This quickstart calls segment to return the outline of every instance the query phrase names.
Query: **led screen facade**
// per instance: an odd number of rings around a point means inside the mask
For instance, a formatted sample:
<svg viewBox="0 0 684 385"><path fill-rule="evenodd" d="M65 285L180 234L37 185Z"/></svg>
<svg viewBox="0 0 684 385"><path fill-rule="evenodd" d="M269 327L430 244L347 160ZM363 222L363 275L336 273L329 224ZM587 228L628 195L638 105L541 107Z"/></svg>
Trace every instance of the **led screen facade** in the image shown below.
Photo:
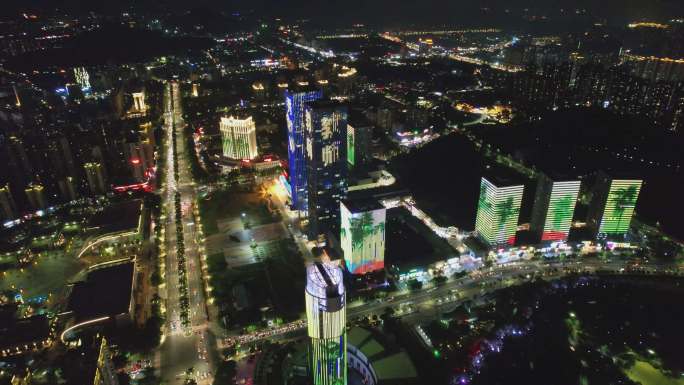
<svg viewBox="0 0 684 385"><path fill-rule="evenodd" d="M642 180L619 180L615 179L610 182L610 187L602 215L599 229L599 233L613 236L626 234L629 229L642 184Z"/></svg>
<svg viewBox="0 0 684 385"><path fill-rule="evenodd" d="M480 238L491 246L512 245L515 243L515 237L522 199L524 189L524 185L498 186L483 177L481 181L475 228Z"/></svg>
<svg viewBox="0 0 684 385"><path fill-rule="evenodd" d="M581 181L562 181L560 182L553 182L549 198L542 236L542 241L563 241L567 240L580 188Z"/></svg>
<svg viewBox="0 0 684 385"><path fill-rule="evenodd" d="M373 209L353 212L353 208L348 208L342 201L340 210L341 214L341 223L340 236L341 244L348 270L354 274L363 274L384 268L385 236L386 209L380 206Z"/></svg>

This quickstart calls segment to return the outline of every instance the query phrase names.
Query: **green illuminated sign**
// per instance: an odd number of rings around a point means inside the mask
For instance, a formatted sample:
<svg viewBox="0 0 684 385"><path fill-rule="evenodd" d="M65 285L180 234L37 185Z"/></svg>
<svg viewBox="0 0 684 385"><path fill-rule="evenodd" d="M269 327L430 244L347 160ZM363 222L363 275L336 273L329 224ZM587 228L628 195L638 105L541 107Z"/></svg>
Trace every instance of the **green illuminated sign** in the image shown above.
<svg viewBox="0 0 684 385"><path fill-rule="evenodd" d="M355 165L355 150L354 152L355 144L355 132L353 127L349 125L347 127L347 160L350 165L353 166Z"/></svg>

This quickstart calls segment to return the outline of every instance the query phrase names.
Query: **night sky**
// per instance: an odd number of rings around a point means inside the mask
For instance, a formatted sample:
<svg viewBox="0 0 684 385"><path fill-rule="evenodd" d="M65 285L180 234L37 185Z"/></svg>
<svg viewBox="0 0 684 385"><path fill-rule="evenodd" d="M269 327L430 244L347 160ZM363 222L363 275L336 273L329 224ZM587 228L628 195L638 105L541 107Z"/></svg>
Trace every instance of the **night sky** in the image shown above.
<svg viewBox="0 0 684 385"><path fill-rule="evenodd" d="M136 9L154 12L164 12L170 9L183 10L198 7L205 7L229 13L238 11L267 16L281 16L291 18L310 18L323 24L345 24L351 22L376 23L388 27L410 24L428 24L441 23L449 25L480 24L498 24L508 7L512 12L520 12L527 7L530 13L557 13L561 9L571 10L585 8L594 16L600 18L610 15L608 22L617 23L641 19L665 19L684 15L684 2L677 0L609 0L605 1L585 0L495 0L473 1L451 0L315 0L234 0L230 1L212 0L117 0L104 1L82 0L5 0L3 6L5 12L14 12L29 9L47 9L62 8L71 12L92 10L100 12L117 12L133 5Z"/></svg>

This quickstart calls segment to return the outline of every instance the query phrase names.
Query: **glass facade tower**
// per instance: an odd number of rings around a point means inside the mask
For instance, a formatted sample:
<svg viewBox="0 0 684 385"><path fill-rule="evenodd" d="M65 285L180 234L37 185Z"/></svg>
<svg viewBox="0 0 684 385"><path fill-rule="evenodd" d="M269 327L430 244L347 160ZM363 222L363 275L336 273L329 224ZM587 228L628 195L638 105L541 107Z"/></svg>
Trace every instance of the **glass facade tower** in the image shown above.
<svg viewBox="0 0 684 385"><path fill-rule="evenodd" d="M308 194L308 204L309 232L311 236L321 238L329 232L338 233L340 224L340 202L345 198L347 191L346 179L348 166L346 153L347 115L347 106L326 99L307 103L305 107L305 131L307 160L306 167Z"/></svg>
<svg viewBox="0 0 684 385"><path fill-rule="evenodd" d="M285 90L286 115L288 138L288 152L289 174L291 190L291 196L293 208L297 210L307 210L306 150L304 132L304 111L305 103L322 98L322 92L318 90L303 91L297 92L298 91Z"/></svg>

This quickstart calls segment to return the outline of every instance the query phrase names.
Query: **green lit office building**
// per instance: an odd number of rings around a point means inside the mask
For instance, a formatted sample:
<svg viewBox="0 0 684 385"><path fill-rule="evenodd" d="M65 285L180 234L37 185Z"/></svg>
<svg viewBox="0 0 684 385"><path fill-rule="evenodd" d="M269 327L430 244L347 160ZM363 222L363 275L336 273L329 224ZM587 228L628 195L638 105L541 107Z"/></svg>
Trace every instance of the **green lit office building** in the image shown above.
<svg viewBox="0 0 684 385"><path fill-rule="evenodd" d="M574 180L558 177L551 177L541 174L539 177L535 196L530 227L531 232L536 235L537 240L544 242L551 241L566 241L568 237L581 184L580 180Z"/></svg>
<svg viewBox="0 0 684 385"><path fill-rule="evenodd" d="M514 245L520 210L524 189L524 185L503 178L483 177L481 181L476 220L475 229L480 239L492 247L499 246Z"/></svg>
<svg viewBox="0 0 684 385"><path fill-rule="evenodd" d="M590 205L589 209L587 225L593 229L597 239L623 239L629 230L643 181L638 179L618 179L603 172L599 172Z"/></svg>

